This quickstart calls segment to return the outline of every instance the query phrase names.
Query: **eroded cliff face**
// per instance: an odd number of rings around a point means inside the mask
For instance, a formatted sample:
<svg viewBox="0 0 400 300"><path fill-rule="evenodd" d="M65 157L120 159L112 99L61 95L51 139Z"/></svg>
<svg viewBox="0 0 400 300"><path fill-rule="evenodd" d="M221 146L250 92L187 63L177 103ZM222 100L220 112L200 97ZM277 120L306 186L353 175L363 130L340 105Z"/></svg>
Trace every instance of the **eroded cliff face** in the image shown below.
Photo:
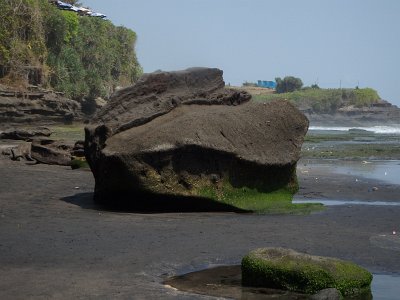
<svg viewBox="0 0 400 300"><path fill-rule="evenodd" d="M134 206L141 207L168 203L170 199L185 198L186 203L207 198L217 200L225 185L234 188L250 188L265 192L296 186L295 168L300 155L301 146L308 127L308 119L289 102L281 101L267 103L251 102L249 93L224 88L221 69L196 68L183 71L154 73L143 76L136 85L118 92L96 117L86 130L85 152L96 181L95 200L104 203L124 202Z"/></svg>
<svg viewBox="0 0 400 300"><path fill-rule="evenodd" d="M81 111L81 104L76 101L63 97L62 94L38 88L32 91L13 88L0 85L0 123L15 123L24 124L31 123L36 124L54 122L63 123L72 121L82 119L83 115Z"/></svg>

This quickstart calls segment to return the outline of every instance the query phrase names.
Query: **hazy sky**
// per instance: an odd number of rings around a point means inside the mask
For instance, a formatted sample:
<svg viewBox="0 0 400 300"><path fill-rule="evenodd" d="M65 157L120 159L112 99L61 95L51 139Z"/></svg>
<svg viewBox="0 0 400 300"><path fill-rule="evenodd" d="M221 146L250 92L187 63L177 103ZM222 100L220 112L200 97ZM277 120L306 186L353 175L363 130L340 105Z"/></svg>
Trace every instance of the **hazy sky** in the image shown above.
<svg viewBox="0 0 400 300"><path fill-rule="evenodd" d="M82 0L81 2L96 11L106 14L113 23L133 29L139 35L136 47L138 58L146 73L159 69L166 70L177 70L195 66L217 67L223 70L225 82L240 86L244 81L268 80L289 75L300 77L306 86L317 82L322 87L368 87L373 87L378 91L382 98L400 106L400 0L290 0L280 1L258 0Z"/></svg>

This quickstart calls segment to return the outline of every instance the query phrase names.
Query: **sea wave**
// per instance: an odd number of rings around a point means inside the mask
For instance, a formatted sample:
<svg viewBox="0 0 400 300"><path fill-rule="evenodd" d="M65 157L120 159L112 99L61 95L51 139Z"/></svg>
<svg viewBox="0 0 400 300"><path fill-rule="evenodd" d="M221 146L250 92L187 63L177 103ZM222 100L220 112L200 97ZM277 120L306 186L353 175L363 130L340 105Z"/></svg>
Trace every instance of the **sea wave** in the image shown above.
<svg viewBox="0 0 400 300"><path fill-rule="evenodd" d="M400 135L400 124L398 125L379 126L361 127L355 127L333 126L311 126L310 125L309 130L322 131L347 131L356 129L357 130L363 130L379 134L396 134Z"/></svg>

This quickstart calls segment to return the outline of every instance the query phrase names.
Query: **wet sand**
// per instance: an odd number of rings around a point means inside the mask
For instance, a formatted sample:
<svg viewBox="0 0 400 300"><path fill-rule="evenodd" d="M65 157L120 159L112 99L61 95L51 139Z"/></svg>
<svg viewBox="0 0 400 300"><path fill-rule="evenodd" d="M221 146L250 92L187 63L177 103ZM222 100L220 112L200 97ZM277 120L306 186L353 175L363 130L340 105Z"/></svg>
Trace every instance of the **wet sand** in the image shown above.
<svg viewBox="0 0 400 300"><path fill-rule="evenodd" d="M338 257L356 262L375 273L400 274L400 234L393 235L393 230L400 231L400 206L370 206L356 205L332 206L321 212L306 216L237 214L233 213L182 213L148 214L106 211L98 208L91 202L94 181L90 172L82 170L71 170L67 167L39 165L29 166L22 162L0 160L0 283L0 299L170 299L209 299L209 297L180 292L162 285L163 280L171 276L201 269L214 265L238 265L242 257L250 250L258 247L273 246L287 247L312 254ZM400 201L400 186L372 180L354 183L354 178L349 175L331 174L312 161L300 161L298 173L301 189L295 199L339 199L371 201ZM373 186L378 187L378 191L369 191Z"/></svg>

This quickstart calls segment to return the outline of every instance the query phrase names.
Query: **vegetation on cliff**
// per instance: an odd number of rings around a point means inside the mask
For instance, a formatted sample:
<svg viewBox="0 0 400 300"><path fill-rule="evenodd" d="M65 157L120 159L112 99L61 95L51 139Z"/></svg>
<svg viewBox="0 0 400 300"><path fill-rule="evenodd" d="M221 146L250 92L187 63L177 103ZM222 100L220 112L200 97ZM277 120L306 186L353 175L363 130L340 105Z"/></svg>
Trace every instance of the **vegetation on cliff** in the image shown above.
<svg viewBox="0 0 400 300"><path fill-rule="evenodd" d="M310 110L316 113L332 113L345 106L364 107L379 102L380 98L377 92L371 88L365 88L361 89L357 88L353 89L331 89L309 88L303 88L303 89L285 93L268 93L257 95L253 95L253 99L264 101L281 100L285 99L290 101L303 110Z"/></svg>
<svg viewBox="0 0 400 300"><path fill-rule="evenodd" d="M35 84L39 84L63 92L68 96L75 99L94 98L99 96L108 97L118 85L124 86L132 84L141 75L142 71L138 63L134 48L136 37L136 33L127 28L114 26L110 21L84 16L80 16L73 12L59 10L47 0L0 0L0 65L0 80L4 83L25 85L29 82Z"/></svg>

